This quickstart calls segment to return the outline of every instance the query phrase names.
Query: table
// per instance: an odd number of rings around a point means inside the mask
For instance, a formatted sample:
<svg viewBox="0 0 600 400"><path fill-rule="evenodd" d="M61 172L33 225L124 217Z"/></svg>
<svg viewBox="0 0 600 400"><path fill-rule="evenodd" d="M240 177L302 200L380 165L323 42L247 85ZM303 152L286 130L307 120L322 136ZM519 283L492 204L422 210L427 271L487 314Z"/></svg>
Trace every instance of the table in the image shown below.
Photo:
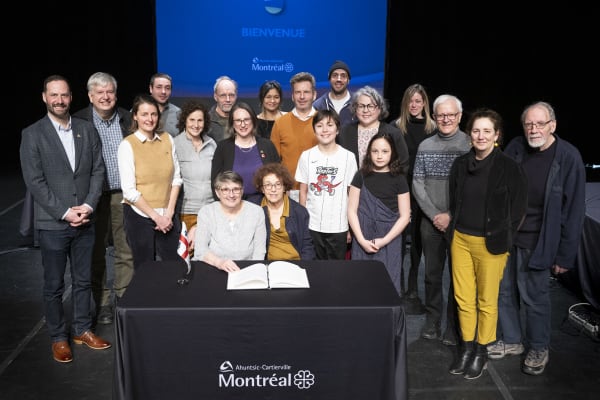
<svg viewBox="0 0 600 400"><path fill-rule="evenodd" d="M406 336L405 319L400 300L383 264L377 261L355 261L302 261L294 262L307 269L311 288L226 291L227 274L201 262L192 262L192 277L188 285L180 285L176 282L185 272L186 267L184 262L151 262L140 267L125 294L116 307L116 342L113 399L187 399L290 399L407 399ZM240 262L241 267L251 262Z"/></svg>

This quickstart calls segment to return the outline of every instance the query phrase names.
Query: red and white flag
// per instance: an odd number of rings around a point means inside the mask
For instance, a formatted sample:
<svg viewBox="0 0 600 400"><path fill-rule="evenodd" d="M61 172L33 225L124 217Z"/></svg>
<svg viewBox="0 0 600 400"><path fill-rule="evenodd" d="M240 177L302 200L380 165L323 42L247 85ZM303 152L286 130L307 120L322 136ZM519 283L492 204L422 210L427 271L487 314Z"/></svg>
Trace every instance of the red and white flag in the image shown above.
<svg viewBox="0 0 600 400"><path fill-rule="evenodd" d="M181 224L182 226L179 241L177 252L184 261L186 262L188 270L187 271L188 275L191 270L191 265L189 251L189 244L187 234L187 228L185 222L182 221Z"/></svg>

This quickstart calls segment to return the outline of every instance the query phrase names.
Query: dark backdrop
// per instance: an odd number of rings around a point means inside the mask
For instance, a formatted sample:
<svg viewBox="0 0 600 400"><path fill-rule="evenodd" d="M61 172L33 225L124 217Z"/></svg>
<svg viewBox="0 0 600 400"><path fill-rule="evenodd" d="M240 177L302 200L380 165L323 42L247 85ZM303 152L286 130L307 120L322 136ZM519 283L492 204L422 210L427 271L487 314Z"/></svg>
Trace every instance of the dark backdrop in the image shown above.
<svg viewBox="0 0 600 400"><path fill-rule="evenodd" d="M525 1L513 6L505 2L479 3L473 7L461 1L411 1L389 0L385 95L390 104L393 118L397 115L403 90L410 84L419 82L427 88L432 101L440 93L453 93L463 100L465 122L469 112L480 106L493 107L505 117L506 139L522 134L519 119L522 108L535 100L545 100L554 105L557 113L559 135L579 147L586 164L600 164L600 156L593 146L595 104L586 104L587 94L592 92L597 80L591 69L594 44L591 35L596 23L587 9L565 4L554 6L545 1ZM45 107L41 100L42 80L53 72L65 75L71 82L74 96L72 111L88 105L85 86L88 76L97 71L105 71L114 74L119 81L118 96L120 105L129 108L136 93L147 92L149 78L156 70L154 0L114 0L75 2L50 0L38 5L27 3L17 4L17 30L5 33L7 48L14 56L5 58L13 72L8 79L4 102L8 115L7 150L2 158L2 171L18 168L19 161L18 150L21 130L45 114ZM202 51L202 40L219 40L216 36L199 38L198 49L181 49L181 62L185 62L185 51ZM315 56L319 57L340 38L332 37L331 44L323 43L323 49L315 49ZM356 43L357 51L369 43ZM574 51L588 46L592 45L588 51ZM357 6L368 7L367 2ZM224 15L224 30L227 23Z"/></svg>

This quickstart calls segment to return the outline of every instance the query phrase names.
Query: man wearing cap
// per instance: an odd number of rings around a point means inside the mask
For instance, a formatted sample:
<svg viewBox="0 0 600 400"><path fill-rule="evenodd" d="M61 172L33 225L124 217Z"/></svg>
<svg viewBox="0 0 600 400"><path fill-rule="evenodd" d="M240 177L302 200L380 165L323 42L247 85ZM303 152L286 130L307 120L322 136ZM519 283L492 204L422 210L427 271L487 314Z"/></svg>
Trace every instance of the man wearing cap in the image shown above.
<svg viewBox="0 0 600 400"><path fill-rule="evenodd" d="M333 109L338 113L340 120L340 126L350 123L353 119L353 115L350 109L351 92L347 89L351 78L350 70L347 64L342 61L338 60L333 63L329 70L328 77L330 84L330 90L322 95L314 102L313 106L316 110Z"/></svg>

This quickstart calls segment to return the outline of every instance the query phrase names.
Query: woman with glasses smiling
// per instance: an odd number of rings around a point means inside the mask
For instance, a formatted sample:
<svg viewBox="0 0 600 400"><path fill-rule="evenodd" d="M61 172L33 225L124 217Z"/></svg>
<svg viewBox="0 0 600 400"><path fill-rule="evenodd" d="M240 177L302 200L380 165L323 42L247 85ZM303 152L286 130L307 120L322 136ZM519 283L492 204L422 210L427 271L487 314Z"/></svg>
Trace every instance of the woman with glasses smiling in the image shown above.
<svg viewBox="0 0 600 400"><path fill-rule="evenodd" d="M264 164L270 162L280 162L280 157L274 145L270 140L257 135L258 120L254 111L248 103L240 102L233 106L230 113L226 130L226 138L218 143L213 157L211 174L213 182L215 177L221 172L231 170L240 174L245 182L243 199L258 203L263 194L253 186L252 181L255 171ZM213 193L216 201L218 193Z"/></svg>
<svg viewBox="0 0 600 400"><path fill-rule="evenodd" d="M309 214L307 209L288 196L287 192L293 188L294 180L285 166L280 163L269 163L259 167L254 176L254 186L265 195L260 203L265 212L267 239L267 260L311 260L316 258L315 251L309 229Z"/></svg>
<svg viewBox="0 0 600 400"><path fill-rule="evenodd" d="M234 260L264 260L266 249L266 239L265 216L263 210L257 205L242 199L244 189L244 182L241 175L233 171L225 171L218 174L213 182L218 201L203 206L198 213L196 234L193 260L201 261L227 272L232 272L240 269Z"/></svg>
<svg viewBox="0 0 600 400"><path fill-rule="evenodd" d="M409 161L409 156L407 144L400 130L394 126L384 121L389 115L389 111L387 103L383 97L375 88L368 86L364 86L356 91L353 95L351 101L351 110L357 121L342 126L337 140L339 144L348 150L354 153L358 162L357 167L360 168L364 159L369 141L377 134L381 134L385 133L393 137L401 166L404 171L408 171Z"/></svg>

